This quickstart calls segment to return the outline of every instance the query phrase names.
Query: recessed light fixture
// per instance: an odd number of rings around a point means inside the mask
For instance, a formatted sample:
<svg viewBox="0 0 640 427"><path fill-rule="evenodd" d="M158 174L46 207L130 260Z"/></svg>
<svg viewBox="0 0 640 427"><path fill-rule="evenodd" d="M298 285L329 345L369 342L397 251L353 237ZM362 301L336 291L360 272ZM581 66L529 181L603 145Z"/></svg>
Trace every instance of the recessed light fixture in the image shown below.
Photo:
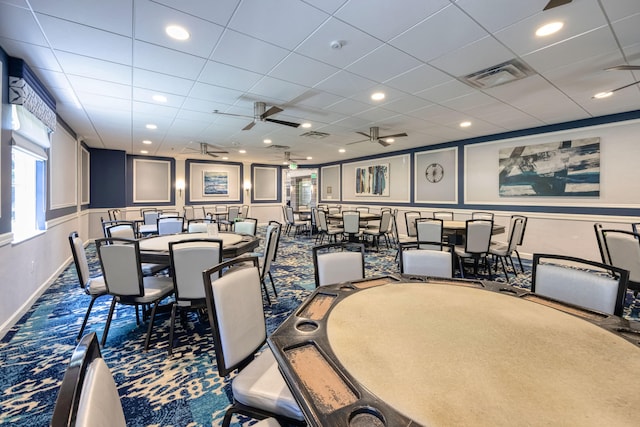
<svg viewBox="0 0 640 427"><path fill-rule="evenodd" d="M166 33L172 38L178 40L182 41L186 40L190 38L190 35L188 31L183 27L176 25L170 25L165 28Z"/></svg>
<svg viewBox="0 0 640 427"><path fill-rule="evenodd" d="M146 150L140 150L140 153L143 154L148 154L148 151Z"/></svg>
<svg viewBox="0 0 640 427"><path fill-rule="evenodd" d="M157 102L161 102L163 103L167 102L167 97L163 95L154 95L153 94L152 99Z"/></svg>
<svg viewBox="0 0 640 427"><path fill-rule="evenodd" d="M339 153L344 153L347 151L343 148L341 148L340 150L339 148Z"/></svg>
<svg viewBox="0 0 640 427"><path fill-rule="evenodd" d="M312 124L307 122L303 123L301 125L302 128L311 128L312 126Z"/></svg>
<svg viewBox="0 0 640 427"><path fill-rule="evenodd" d="M314 158L312 156L308 156L307 155L306 160L311 160Z"/></svg>
<svg viewBox="0 0 640 427"><path fill-rule="evenodd" d="M153 124L147 124L145 127L148 129L153 130L157 129L157 125Z"/></svg>
<svg viewBox="0 0 640 427"><path fill-rule="evenodd" d="M287 165L290 164L286 161L283 161L282 163L283 165Z"/></svg>
<svg viewBox="0 0 640 427"><path fill-rule="evenodd" d="M241 149L240 148L239 153L244 154L247 152L245 151L247 150Z"/></svg>
<svg viewBox="0 0 640 427"><path fill-rule="evenodd" d="M600 99L606 98L612 95L614 93L610 91L605 91L607 92L601 92L594 95L593 98Z"/></svg>
<svg viewBox="0 0 640 427"><path fill-rule="evenodd" d="M384 141L390 144L395 142L395 139L393 138L388 138Z"/></svg>
<svg viewBox="0 0 640 427"><path fill-rule="evenodd" d="M226 160L230 159L226 156L222 157L222 160Z"/></svg>
<svg viewBox="0 0 640 427"><path fill-rule="evenodd" d="M563 22L554 22L546 24L538 28L535 32L536 36L542 37L550 35L555 33L560 30L563 26Z"/></svg>
<svg viewBox="0 0 640 427"><path fill-rule="evenodd" d="M272 142L272 140L270 139L265 139L262 141L266 144L271 144Z"/></svg>
<svg viewBox="0 0 640 427"><path fill-rule="evenodd" d="M152 141L150 140L143 140L142 143L146 145L148 145L152 144Z"/></svg>
<svg viewBox="0 0 640 427"><path fill-rule="evenodd" d="M463 128L470 127L472 123L469 121L464 121L460 123L459 126Z"/></svg>
<svg viewBox="0 0 640 427"><path fill-rule="evenodd" d="M371 99L375 101L383 100L385 98L385 94L382 92L376 92L371 95Z"/></svg>

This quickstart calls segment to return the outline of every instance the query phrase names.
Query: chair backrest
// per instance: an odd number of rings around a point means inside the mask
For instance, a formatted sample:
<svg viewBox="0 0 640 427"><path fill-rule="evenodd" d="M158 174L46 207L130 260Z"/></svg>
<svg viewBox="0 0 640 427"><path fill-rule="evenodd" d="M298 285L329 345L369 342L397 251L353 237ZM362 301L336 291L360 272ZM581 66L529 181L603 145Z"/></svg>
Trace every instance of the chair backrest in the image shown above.
<svg viewBox="0 0 640 427"><path fill-rule="evenodd" d="M513 215L511 216L512 220L515 218L520 218L523 220L523 224L520 235L518 237L517 246L521 246L523 243L524 236L526 229L528 218L528 217L521 215Z"/></svg>
<svg viewBox="0 0 640 427"><path fill-rule="evenodd" d="M222 262L222 240L218 239L189 239L169 243L170 259L173 275L173 279L176 301L185 300L196 300L205 298L205 294L203 282L202 272Z"/></svg>
<svg viewBox="0 0 640 427"><path fill-rule="evenodd" d="M245 218L241 221L234 222L234 232L238 233L247 234L255 236L257 229L257 219L253 218Z"/></svg>
<svg viewBox="0 0 640 427"><path fill-rule="evenodd" d="M239 257L217 265L203 272L205 288L207 310L214 341L218 372L220 376L224 377L237 368L241 369L253 359L255 353L266 341L266 327L263 308L261 284L257 257Z"/></svg>
<svg viewBox="0 0 640 427"><path fill-rule="evenodd" d="M113 237L131 239L136 239L136 230L135 223L128 221L124 221L116 220L114 221L103 221L103 231L105 237Z"/></svg>
<svg viewBox="0 0 640 427"><path fill-rule="evenodd" d="M472 212L471 217L471 219L481 219L494 220L494 214L490 212L475 211L477 212Z"/></svg>
<svg viewBox="0 0 640 427"><path fill-rule="evenodd" d="M513 216L511 219L508 244L507 251L507 255L511 255L516 248L524 233L524 221L523 217Z"/></svg>
<svg viewBox="0 0 640 427"><path fill-rule="evenodd" d="M210 219L193 219L188 221L187 228L187 233L204 233L208 232L208 228L210 224L214 224L217 228L217 223Z"/></svg>
<svg viewBox="0 0 640 427"><path fill-rule="evenodd" d="M143 275L140 262L139 241L119 238L103 238L95 241L97 251L101 265L106 287L109 294L123 297L132 296L144 296Z"/></svg>
<svg viewBox="0 0 640 427"><path fill-rule="evenodd" d="M249 206L250 205L242 205L240 212L240 216L243 218L248 218Z"/></svg>
<svg viewBox="0 0 640 427"><path fill-rule="evenodd" d="M50 426L55 427L82 426L113 427L127 426L120 399L114 379L109 368L102 357L95 331L84 336L77 345L71 357L69 365L64 375L58 394L54 408Z"/></svg>
<svg viewBox="0 0 640 427"><path fill-rule="evenodd" d="M295 218L293 210L294 209L290 206L286 206L285 205L284 210L286 221L287 223L293 225L295 222Z"/></svg>
<svg viewBox="0 0 640 427"><path fill-rule="evenodd" d="M359 229L360 213L359 211L343 211L342 213L344 233L351 233L355 234L359 233Z"/></svg>
<svg viewBox="0 0 640 427"><path fill-rule="evenodd" d="M146 225L153 225L157 223L157 219L160 215L160 212L156 210L147 210L143 212L143 223Z"/></svg>
<svg viewBox="0 0 640 427"><path fill-rule="evenodd" d="M370 210L369 207L356 207L355 210L359 212L369 213Z"/></svg>
<svg viewBox="0 0 640 427"><path fill-rule="evenodd" d="M316 246L312 248L314 266L316 287L347 281L362 279L364 278L364 244L356 243L339 242Z"/></svg>
<svg viewBox="0 0 640 427"><path fill-rule="evenodd" d="M629 280L637 284L640 283L640 235L626 230L608 230L606 229L602 231L608 256L610 261L610 265L630 271L629 272Z"/></svg>
<svg viewBox="0 0 640 427"><path fill-rule="evenodd" d="M316 214L317 216L317 226L319 231L323 231L324 232L328 231L327 212L323 210L317 210Z"/></svg>
<svg viewBox="0 0 640 427"><path fill-rule="evenodd" d="M80 286L84 289L89 282L90 276L90 271L83 242L76 231L72 231L68 237Z"/></svg>
<svg viewBox="0 0 640 427"><path fill-rule="evenodd" d="M272 262L275 258L279 235L281 228L279 224L271 224L267 226L265 239L265 243L264 247L262 268L260 272L261 279L264 279L266 274L270 271Z"/></svg>
<svg viewBox="0 0 640 427"><path fill-rule="evenodd" d="M466 229L465 252L472 254L482 254L488 252L490 244L493 226L493 221L484 219L472 219L466 221Z"/></svg>
<svg viewBox="0 0 640 427"><path fill-rule="evenodd" d="M184 228L184 218L180 216L168 216L166 217L162 216L157 218L157 231L159 235L163 235L181 233Z"/></svg>
<svg viewBox="0 0 640 427"><path fill-rule="evenodd" d="M594 223L594 228L596 239L601 258L602 263L607 264L611 264L609 257L608 251L606 247L606 244L604 240L604 236L602 232L603 228L602 224L598 223Z"/></svg>
<svg viewBox="0 0 640 427"><path fill-rule="evenodd" d="M441 219L427 218L416 219L416 230L417 240L423 242L443 242L443 222ZM435 246L429 245L421 245L419 249L428 249L439 250L441 249L440 245Z"/></svg>
<svg viewBox="0 0 640 427"><path fill-rule="evenodd" d="M381 217L380 221L379 230L382 233L387 233L390 229L391 224L392 214L391 210L385 210L381 212Z"/></svg>
<svg viewBox="0 0 640 427"><path fill-rule="evenodd" d="M627 270L605 265L599 262L561 255L539 254L534 254L533 258L532 281L532 291L538 294L580 306L606 313L621 316L623 311L624 297L626 292L629 275Z"/></svg>
<svg viewBox="0 0 640 427"><path fill-rule="evenodd" d="M195 219L195 210L193 206L184 206L183 209L183 213L184 219L188 221L194 219Z"/></svg>
<svg viewBox="0 0 640 427"><path fill-rule="evenodd" d="M236 218L238 218L240 214L240 207L238 206L230 206L228 209L227 219L231 222L234 222Z"/></svg>
<svg viewBox="0 0 640 427"><path fill-rule="evenodd" d="M414 211L408 211L404 213L405 217L405 222L406 226L407 236L412 237L417 237L416 220L421 217L420 212Z"/></svg>
<svg viewBox="0 0 640 427"><path fill-rule="evenodd" d="M640 230L640 223L632 223L631 226L634 233L638 234Z"/></svg>
<svg viewBox="0 0 640 427"><path fill-rule="evenodd" d="M437 277L452 278L454 271L454 245L444 243L441 241L419 241L416 243L411 242L405 243L401 243L399 247L400 251L400 272L404 274L411 274ZM422 247L431 248L436 249L422 249Z"/></svg>
<svg viewBox="0 0 640 427"><path fill-rule="evenodd" d="M446 220L451 222L454 218L454 213L451 211L434 211L432 215L434 219L440 219L444 221Z"/></svg>
<svg viewBox="0 0 640 427"><path fill-rule="evenodd" d="M120 209L109 209L108 212L109 219L113 221L121 220L121 213Z"/></svg>
<svg viewBox="0 0 640 427"><path fill-rule="evenodd" d="M328 206L327 210L329 214L336 214L341 212L341 205L334 205L332 206Z"/></svg>

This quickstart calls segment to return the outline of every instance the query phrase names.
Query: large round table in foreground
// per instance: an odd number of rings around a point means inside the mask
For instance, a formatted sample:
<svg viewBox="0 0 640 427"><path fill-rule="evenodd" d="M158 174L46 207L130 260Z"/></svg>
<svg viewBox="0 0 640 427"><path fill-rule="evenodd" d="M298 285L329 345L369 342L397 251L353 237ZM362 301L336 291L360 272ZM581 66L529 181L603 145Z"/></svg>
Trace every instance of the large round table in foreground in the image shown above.
<svg viewBox="0 0 640 427"><path fill-rule="evenodd" d="M490 282L432 281L426 283L406 282L389 279L371 283L364 282L319 288L269 339L269 343L293 392L311 425L432 425L436 426L589 425L637 425L636 411L640 403L640 331L624 319L576 308L523 291Z"/></svg>

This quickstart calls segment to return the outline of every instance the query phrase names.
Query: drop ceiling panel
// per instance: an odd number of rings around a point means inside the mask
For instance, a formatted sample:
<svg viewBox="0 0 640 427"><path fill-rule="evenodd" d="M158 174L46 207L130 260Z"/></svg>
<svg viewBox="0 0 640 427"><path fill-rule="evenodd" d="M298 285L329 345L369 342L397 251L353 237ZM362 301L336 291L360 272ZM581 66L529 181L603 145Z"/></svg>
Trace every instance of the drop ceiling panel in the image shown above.
<svg viewBox="0 0 640 427"><path fill-rule="evenodd" d="M131 86L128 85L110 82L102 82L96 84L95 80L87 77L69 75L69 81L75 92L82 92L111 97L120 98L127 100L131 100Z"/></svg>
<svg viewBox="0 0 640 427"><path fill-rule="evenodd" d="M134 44L133 58L135 67L152 71L156 71L160 70L164 73L187 79L196 79L205 65L206 59L171 49L142 42L136 41Z"/></svg>
<svg viewBox="0 0 640 427"><path fill-rule="evenodd" d="M446 54L430 62L432 66L454 76L464 76L505 62L514 58L513 53L492 37L488 36L471 43L461 48Z"/></svg>
<svg viewBox="0 0 640 427"><path fill-rule="evenodd" d="M138 88L142 88L152 90L167 96L169 98L173 95L184 96L188 95L195 81L161 73L137 68L133 68L133 85Z"/></svg>
<svg viewBox="0 0 640 427"><path fill-rule="evenodd" d="M473 93L474 89L463 83L457 80L451 80L445 83L416 93L415 95L419 97L434 103L440 103L444 101Z"/></svg>
<svg viewBox="0 0 640 427"><path fill-rule="evenodd" d="M255 95L259 98L264 97L268 97L278 99L282 102L287 102L301 95L307 91L307 88L303 86L270 77L264 77L250 89L250 93Z"/></svg>
<svg viewBox="0 0 640 427"><path fill-rule="evenodd" d="M446 53L462 47L487 35L486 31L455 6L451 5L431 16L389 42L392 45L423 61L428 62Z"/></svg>
<svg viewBox="0 0 640 427"><path fill-rule="evenodd" d="M258 73L265 74L269 72L272 68L286 57L289 51L273 45L231 30L226 30L221 38L219 43L210 59Z"/></svg>
<svg viewBox="0 0 640 427"><path fill-rule="evenodd" d="M638 28L640 28L640 14L637 14L615 22L612 25L615 30L618 40L623 47L632 46L638 43ZM637 61L638 58L629 58Z"/></svg>
<svg viewBox="0 0 640 427"><path fill-rule="evenodd" d="M441 71L436 69L429 65L425 64L407 71L383 83L391 87L413 94L431 87L439 85L451 80L452 76L448 75Z"/></svg>
<svg viewBox="0 0 640 427"><path fill-rule="evenodd" d="M602 2L605 11L608 17L612 21L614 21L628 17L632 16L630 15L640 14L640 2L633 0L609 0Z"/></svg>
<svg viewBox="0 0 640 427"><path fill-rule="evenodd" d="M340 71L315 86L315 89L323 90L340 96L349 97L363 91L371 88L375 86L376 82L345 71Z"/></svg>
<svg viewBox="0 0 640 427"><path fill-rule="evenodd" d="M270 76L295 83L303 86L312 87L338 71L339 69L332 66L296 53L291 53L269 73Z"/></svg>
<svg viewBox="0 0 640 427"><path fill-rule="evenodd" d="M415 25L439 10L450 4L447 0L437 0L426 2L422 0L404 0L400 9L397 2L385 0L350 0L334 16L349 24L361 29L369 34L382 40L387 41Z"/></svg>
<svg viewBox="0 0 640 427"><path fill-rule="evenodd" d="M399 113L406 113L424 107L425 100L411 95L408 95L384 104L383 103L383 107L388 110Z"/></svg>
<svg viewBox="0 0 640 427"><path fill-rule="evenodd" d="M132 34L132 17L133 9L131 0L121 0L95 1L88 8L86 0L66 0L62 2L47 0L28 0L33 10L41 14L48 15L69 21L78 22L94 28L130 37Z"/></svg>
<svg viewBox="0 0 640 427"><path fill-rule="evenodd" d="M224 87L241 91L246 91L261 79L263 75L225 64L208 60L198 79L202 82Z"/></svg>
<svg viewBox="0 0 640 427"><path fill-rule="evenodd" d="M348 71L378 82L383 82L403 73L408 69L412 69L422 64L418 60L395 48L385 44L376 49L355 62L346 68Z"/></svg>
<svg viewBox="0 0 640 427"><path fill-rule="evenodd" d="M4 37L15 40L31 44L42 46L48 46L48 44L31 12L25 9L6 5L3 5L0 17L0 37Z"/></svg>
<svg viewBox="0 0 640 427"><path fill-rule="evenodd" d="M99 81L106 81L124 84L131 84L131 67L124 65L60 51L55 51L55 55L60 63L65 73L71 75L75 75L93 78Z"/></svg>
<svg viewBox="0 0 640 427"><path fill-rule="evenodd" d="M180 10L191 15L195 16L223 26L227 25L241 0L226 0L204 1L165 0L153 0L157 3L165 5L177 10Z"/></svg>
<svg viewBox="0 0 640 427"><path fill-rule="evenodd" d="M541 13L544 6L550 0L528 0L523 2L519 2L519 7L513 7L513 0L491 0L490 2L474 0L457 0L456 5L462 9L481 25L490 31L497 31L533 15Z"/></svg>
<svg viewBox="0 0 640 427"><path fill-rule="evenodd" d="M8 55L19 57L29 64L30 68L35 70L42 69L40 76L42 76L46 73L62 72L62 69L51 49L47 47L23 43L18 41L0 37L0 44Z"/></svg>
<svg viewBox="0 0 640 427"><path fill-rule="evenodd" d="M278 0L278 7L283 8L287 13L272 14L273 6L271 2L260 0L244 0L239 6L229 23L229 28L290 50L294 48L304 40L324 21L328 18L328 14L297 0ZM269 19L265 19L268 15Z"/></svg>
<svg viewBox="0 0 640 427"><path fill-rule="evenodd" d="M225 104L234 104L242 94L242 92L203 83L196 83L194 86L190 97L198 99L208 100L214 102L219 102Z"/></svg>

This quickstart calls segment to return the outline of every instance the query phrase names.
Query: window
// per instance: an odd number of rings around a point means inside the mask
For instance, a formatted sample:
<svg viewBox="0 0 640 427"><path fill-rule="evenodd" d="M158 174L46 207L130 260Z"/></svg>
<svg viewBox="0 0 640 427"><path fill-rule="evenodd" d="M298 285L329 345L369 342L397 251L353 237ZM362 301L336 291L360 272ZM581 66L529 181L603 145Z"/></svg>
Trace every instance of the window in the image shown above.
<svg viewBox="0 0 640 427"><path fill-rule="evenodd" d="M14 242L24 240L45 230L45 182L44 178L45 162L27 151L14 146L12 150L12 209L11 214L13 238Z"/></svg>

